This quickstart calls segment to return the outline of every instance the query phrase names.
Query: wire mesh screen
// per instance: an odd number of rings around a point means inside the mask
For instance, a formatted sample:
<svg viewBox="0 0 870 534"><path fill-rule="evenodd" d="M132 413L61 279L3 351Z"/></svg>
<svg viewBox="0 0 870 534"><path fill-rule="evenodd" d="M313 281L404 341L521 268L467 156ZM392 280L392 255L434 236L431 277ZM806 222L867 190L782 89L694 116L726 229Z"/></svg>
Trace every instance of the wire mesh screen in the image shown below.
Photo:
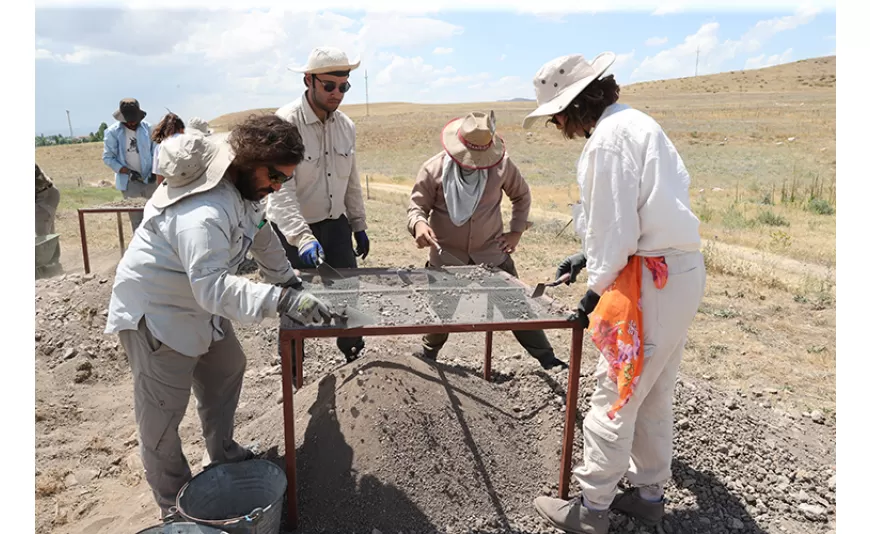
<svg viewBox="0 0 870 534"><path fill-rule="evenodd" d="M565 318L566 312L546 296L532 299L530 288L501 270L478 266L413 269L348 269L338 270L342 278L327 281L315 273L303 272L302 278L307 290L337 306L347 306L365 314L374 321L374 326L392 326L450 324L477 324L495 322L514 322ZM281 328L294 329L302 326L283 318Z"/></svg>

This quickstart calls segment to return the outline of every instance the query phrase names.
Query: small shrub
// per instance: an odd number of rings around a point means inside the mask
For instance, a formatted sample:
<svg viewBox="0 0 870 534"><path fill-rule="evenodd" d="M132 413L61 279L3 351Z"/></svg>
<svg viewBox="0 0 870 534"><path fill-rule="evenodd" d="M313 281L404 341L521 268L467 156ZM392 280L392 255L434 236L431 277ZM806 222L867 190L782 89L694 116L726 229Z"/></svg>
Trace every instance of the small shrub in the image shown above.
<svg viewBox="0 0 870 534"><path fill-rule="evenodd" d="M807 205L807 209L812 212L821 215L833 215L835 212L834 208L830 204L827 200L820 198L812 198Z"/></svg>
<svg viewBox="0 0 870 534"><path fill-rule="evenodd" d="M779 227L786 226L786 227L791 225L783 216L775 214L770 210L765 210L759 214L756 218L756 222L763 225Z"/></svg>
<svg viewBox="0 0 870 534"><path fill-rule="evenodd" d="M726 228L733 229L740 229L749 227L753 225L753 221L747 220L742 212L737 208L736 204L732 204L723 215L723 224Z"/></svg>

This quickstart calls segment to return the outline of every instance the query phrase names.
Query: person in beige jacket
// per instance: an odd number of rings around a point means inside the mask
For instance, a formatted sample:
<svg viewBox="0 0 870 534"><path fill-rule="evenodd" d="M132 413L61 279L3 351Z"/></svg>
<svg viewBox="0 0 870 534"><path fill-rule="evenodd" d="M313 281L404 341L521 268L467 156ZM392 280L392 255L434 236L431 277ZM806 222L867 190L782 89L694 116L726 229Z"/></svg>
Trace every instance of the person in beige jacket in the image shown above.
<svg viewBox="0 0 870 534"><path fill-rule="evenodd" d="M422 165L413 188L408 209L408 228L419 248L430 247L428 266L484 264L496 266L514 277L518 276L511 254L515 251L527 225L531 202L530 188L506 152L503 139L495 134L495 119L493 113L472 112L464 117L452 120L443 129L441 138L444 149ZM543 331L514 331L515 338L546 369L568 367L564 362L556 358L552 347ZM423 356L434 360L448 338L448 334L426 334L423 339ZM508 233L504 233L500 206L503 193L508 195L512 203L512 216Z"/></svg>

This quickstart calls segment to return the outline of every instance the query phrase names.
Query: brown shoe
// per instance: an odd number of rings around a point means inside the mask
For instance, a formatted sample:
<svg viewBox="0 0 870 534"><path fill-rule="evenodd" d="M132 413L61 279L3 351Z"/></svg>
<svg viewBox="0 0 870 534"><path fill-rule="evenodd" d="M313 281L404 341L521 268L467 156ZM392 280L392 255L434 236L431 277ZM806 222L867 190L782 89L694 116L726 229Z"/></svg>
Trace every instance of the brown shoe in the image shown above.
<svg viewBox="0 0 870 534"><path fill-rule="evenodd" d="M583 505L579 497L568 501L544 496L534 499L534 506L539 515L554 527L572 534L607 534L609 527L609 515L607 510L599 511L590 509Z"/></svg>
<svg viewBox="0 0 870 534"><path fill-rule="evenodd" d="M642 522L649 526L654 526L660 522L664 517L665 503L664 499L659 502L653 502L643 499L639 493L638 488L633 487L624 492L619 492L611 504L611 509L617 511Z"/></svg>

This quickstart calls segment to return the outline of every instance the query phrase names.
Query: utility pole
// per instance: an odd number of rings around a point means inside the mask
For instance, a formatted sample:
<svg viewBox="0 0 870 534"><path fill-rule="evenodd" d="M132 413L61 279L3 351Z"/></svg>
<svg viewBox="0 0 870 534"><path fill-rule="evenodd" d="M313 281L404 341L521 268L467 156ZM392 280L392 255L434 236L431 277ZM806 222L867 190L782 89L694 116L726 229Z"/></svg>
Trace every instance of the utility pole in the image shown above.
<svg viewBox="0 0 870 534"><path fill-rule="evenodd" d="M696 53L696 60L695 77L699 76L698 75L698 64L699 60L700 46L698 46Z"/></svg>
<svg viewBox="0 0 870 534"><path fill-rule="evenodd" d="M368 95L367 70L366 68L365 73L365 87L366 107L366 115L368 118L369 114Z"/></svg>
<svg viewBox="0 0 870 534"><path fill-rule="evenodd" d="M70 138L73 138L73 131L71 123L70 114L69 110L66 110L67 118L68 118L68 122L70 133Z"/></svg>

